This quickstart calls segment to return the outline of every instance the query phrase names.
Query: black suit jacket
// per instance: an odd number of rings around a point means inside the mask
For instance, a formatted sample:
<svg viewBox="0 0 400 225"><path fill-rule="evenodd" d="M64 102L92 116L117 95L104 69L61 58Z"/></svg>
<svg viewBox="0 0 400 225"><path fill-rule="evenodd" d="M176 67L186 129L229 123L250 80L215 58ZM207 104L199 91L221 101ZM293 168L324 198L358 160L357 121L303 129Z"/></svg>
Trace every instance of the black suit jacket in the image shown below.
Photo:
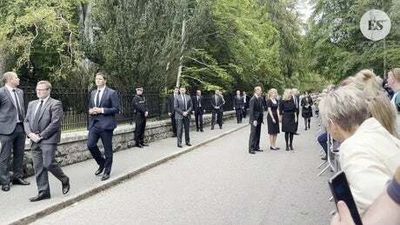
<svg viewBox="0 0 400 225"><path fill-rule="evenodd" d="M203 111L204 107L204 100L203 96L200 96L199 101L197 99L197 95L196 95L192 97L193 107L195 112L199 111L197 110Z"/></svg>
<svg viewBox="0 0 400 225"><path fill-rule="evenodd" d="M263 114L264 110L262 100L263 102L263 98L261 96L257 98L258 97L254 96L250 99L249 106L249 114L250 116L249 123L253 123L253 121L257 121L258 123L262 123L263 121Z"/></svg>
<svg viewBox="0 0 400 225"><path fill-rule="evenodd" d="M89 120L88 129L95 125L99 128L105 130L112 130L116 128L117 124L115 119L115 115L119 112L120 105L118 95L116 91L110 88L105 87L104 92L101 98L99 108L104 108L104 113L92 116L92 115L89 116ZM94 100L97 92L97 89L91 92L90 97L89 104L89 109L94 108L95 104Z"/></svg>
<svg viewBox="0 0 400 225"><path fill-rule="evenodd" d="M167 109L168 107L168 113L174 114L175 113L174 104L175 97L174 94L170 96L169 96L168 100L168 104Z"/></svg>
<svg viewBox="0 0 400 225"><path fill-rule="evenodd" d="M223 96L217 95L217 101L215 97L216 95L214 94L211 98L211 104L214 110L224 111L223 110L223 106L225 103L224 99L221 97ZM219 108L219 109L217 108L218 106Z"/></svg>

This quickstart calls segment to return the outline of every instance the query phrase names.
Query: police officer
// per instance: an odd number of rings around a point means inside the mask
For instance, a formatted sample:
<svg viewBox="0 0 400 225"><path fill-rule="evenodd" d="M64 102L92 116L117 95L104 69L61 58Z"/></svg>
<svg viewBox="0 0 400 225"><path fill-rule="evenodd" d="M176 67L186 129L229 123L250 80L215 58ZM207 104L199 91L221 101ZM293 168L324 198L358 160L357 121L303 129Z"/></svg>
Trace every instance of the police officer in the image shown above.
<svg viewBox="0 0 400 225"><path fill-rule="evenodd" d="M136 90L136 94L133 100L133 106L135 115L136 113L135 122L135 132L134 134L135 146L141 148L144 146L148 146L149 145L144 143L144 135L146 123L146 119L148 116L148 110L145 98L143 95L143 87L137 87Z"/></svg>

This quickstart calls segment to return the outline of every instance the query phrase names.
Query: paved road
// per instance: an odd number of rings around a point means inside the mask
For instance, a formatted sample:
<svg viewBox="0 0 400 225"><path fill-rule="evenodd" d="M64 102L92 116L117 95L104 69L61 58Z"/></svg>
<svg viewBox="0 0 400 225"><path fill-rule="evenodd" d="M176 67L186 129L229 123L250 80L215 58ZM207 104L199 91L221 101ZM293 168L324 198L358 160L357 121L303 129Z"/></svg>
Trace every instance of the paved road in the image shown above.
<svg viewBox="0 0 400 225"><path fill-rule="evenodd" d="M92 224L130 224L157 225L162 224L185 225L189 224L210 225L216 224L249 225L257 224L270 225L317 225L328 224L330 211L334 209L334 205L328 199L330 195L327 184L327 179L331 174L326 174L321 177L316 177L317 171L316 166L320 163L318 148L315 143L316 127L310 131L303 131L300 136L295 136L294 145L295 149L294 153L282 150L278 151L266 151L252 155L247 153L249 126L230 135L201 147L194 151L144 173L115 187L37 221L33 224L81 225ZM267 147L265 127L263 127L262 147L265 151ZM281 134L278 141L280 146L284 145L283 135Z"/></svg>

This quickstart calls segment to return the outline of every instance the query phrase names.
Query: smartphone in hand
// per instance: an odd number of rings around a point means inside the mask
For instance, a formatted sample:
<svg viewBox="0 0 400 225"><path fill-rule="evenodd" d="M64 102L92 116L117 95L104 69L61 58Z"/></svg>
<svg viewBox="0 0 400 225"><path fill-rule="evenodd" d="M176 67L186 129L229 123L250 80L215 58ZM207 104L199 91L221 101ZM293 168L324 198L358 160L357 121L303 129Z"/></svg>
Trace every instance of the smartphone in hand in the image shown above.
<svg viewBox="0 0 400 225"><path fill-rule="evenodd" d="M348 207L352 216L353 220L356 225L362 225L362 221L358 211L349 186L344 172L342 171L341 171L331 178L328 182L334 199L337 206L338 201L344 201Z"/></svg>

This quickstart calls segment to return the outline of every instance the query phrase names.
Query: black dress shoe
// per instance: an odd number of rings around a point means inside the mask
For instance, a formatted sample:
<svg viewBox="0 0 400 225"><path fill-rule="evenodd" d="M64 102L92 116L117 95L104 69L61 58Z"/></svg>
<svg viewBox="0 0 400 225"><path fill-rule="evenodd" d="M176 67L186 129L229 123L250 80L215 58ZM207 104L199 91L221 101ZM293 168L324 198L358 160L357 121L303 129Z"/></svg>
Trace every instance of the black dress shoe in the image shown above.
<svg viewBox="0 0 400 225"><path fill-rule="evenodd" d="M142 148L143 146L140 144L135 144L134 147Z"/></svg>
<svg viewBox="0 0 400 225"><path fill-rule="evenodd" d="M294 150L292 145L290 145L290 150Z"/></svg>
<svg viewBox="0 0 400 225"><path fill-rule="evenodd" d="M139 144L143 147L144 145L144 147L148 147L150 145L143 143Z"/></svg>
<svg viewBox="0 0 400 225"><path fill-rule="evenodd" d="M204 132L203 128L202 130L201 128L200 132Z"/></svg>
<svg viewBox="0 0 400 225"><path fill-rule="evenodd" d="M289 147L287 145L286 150L287 151L289 151Z"/></svg>
<svg viewBox="0 0 400 225"><path fill-rule="evenodd" d="M2 191L7 192L10 190L10 184L5 184L7 185L2 185L2 189L1 187Z"/></svg>
<svg viewBox="0 0 400 225"><path fill-rule="evenodd" d="M40 201L46 199L50 199L50 194L46 192L41 192L36 196L29 199L32 202Z"/></svg>
<svg viewBox="0 0 400 225"><path fill-rule="evenodd" d="M70 189L69 177L68 179L67 177L67 181L62 183L62 192L64 195L68 193Z"/></svg>
<svg viewBox="0 0 400 225"><path fill-rule="evenodd" d="M300 134L296 132L296 133L293 134L295 135L300 135Z"/></svg>
<svg viewBox="0 0 400 225"><path fill-rule="evenodd" d="M186 143L187 146L192 146L192 144L190 143Z"/></svg>
<svg viewBox="0 0 400 225"><path fill-rule="evenodd" d="M263 151L262 149L256 149L254 151L264 152Z"/></svg>
<svg viewBox="0 0 400 225"><path fill-rule="evenodd" d="M16 178L14 179L13 179L12 183L15 185L30 185L30 183L21 178Z"/></svg>
<svg viewBox="0 0 400 225"><path fill-rule="evenodd" d="M104 169L104 166L100 166L96 172L95 173L96 176L102 173Z"/></svg>
<svg viewBox="0 0 400 225"><path fill-rule="evenodd" d="M110 175L108 173L104 173L101 179L103 181L104 181L110 178Z"/></svg>
<svg viewBox="0 0 400 225"><path fill-rule="evenodd" d="M327 159L326 155L325 157L321 157L321 160L327 160Z"/></svg>
<svg viewBox="0 0 400 225"><path fill-rule="evenodd" d="M211 127L211 130L214 130L214 127Z"/></svg>
<svg viewBox="0 0 400 225"><path fill-rule="evenodd" d="M255 154L255 151L250 150L249 153L250 154Z"/></svg>
<svg viewBox="0 0 400 225"><path fill-rule="evenodd" d="M181 144L177 144L177 147L182 148L182 145Z"/></svg>
<svg viewBox="0 0 400 225"><path fill-rule="evenodd" d="M222 126L220 126L220 129L222 129Z"/></svg>
<svg viewBox="0 0 400 225"><path fill-rule="evenodd" d="M177 135L175 134L173 134L172 137L177 137Z"/></svg>

